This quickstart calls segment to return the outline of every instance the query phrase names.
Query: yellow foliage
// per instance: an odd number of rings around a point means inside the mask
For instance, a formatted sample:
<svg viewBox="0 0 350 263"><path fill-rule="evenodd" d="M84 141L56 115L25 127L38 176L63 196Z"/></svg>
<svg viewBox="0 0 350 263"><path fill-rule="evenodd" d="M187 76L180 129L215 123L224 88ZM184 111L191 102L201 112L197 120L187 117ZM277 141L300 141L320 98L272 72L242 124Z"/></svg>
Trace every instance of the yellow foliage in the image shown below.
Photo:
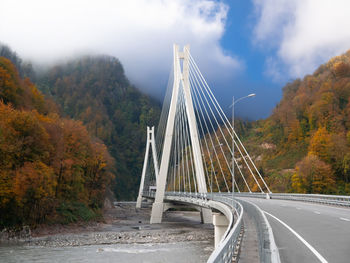
<svg viewBox="0 0 350 263"><path fill-rule="evenodd" d="M337 78L338 77L346 77L350 75L350 65L342 61L338 61L334 63L333 68L334 72Z"/></svg>
<svg viewBox="0 0 350 263"><path fill-rule="evenodd" d="M327 132L326 128L322 127L320 127L314 134L311 139L310 141L309 148L309 153L313 155L317 156L322 160L328 162L330 159L330 152L329 150L332 145L331 138L330 134Z"/></svg>
<svg viewBox="0 0 350 263"><path fill-rule="evenodd" d="M309 153L304 159L297 164L296 169L296 173L292 177L292 187L295 192L304 193L314 193L327 194L335 192L335 180L333 172L331 166L322 161L316 156Z"/></svg>

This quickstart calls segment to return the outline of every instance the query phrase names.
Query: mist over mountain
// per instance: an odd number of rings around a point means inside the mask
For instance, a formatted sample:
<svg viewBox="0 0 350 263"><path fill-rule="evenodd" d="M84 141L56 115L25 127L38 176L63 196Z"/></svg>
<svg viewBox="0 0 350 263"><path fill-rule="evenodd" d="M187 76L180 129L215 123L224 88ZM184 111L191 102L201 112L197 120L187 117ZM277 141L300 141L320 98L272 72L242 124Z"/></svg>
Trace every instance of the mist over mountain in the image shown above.
<svg viewBox="0 0 350 263"><path fill-rule="evenodd" d="M21 76L35 79L38 88L48 98L56 102L61 113L67 117L82 121L91 136L101 139L107 146L110 153L115 160L113 171L115 175L114 192L117 198L129 200L136 198L142 166L146 136L146 126L157 125L160 112L160 103L139 91L136 87L131 84L125 75L123 67L117 58L104 55L83 56L46 68L41 66L40 71L35 72L31 64L22 60L10 47L2 45L0 49L2 55L14 61L18 68Z"/></svg>
<svg viewBox="0 0 350 263"><path fill-rule="evenodd" d="M136 199L142 166L146 136L146 126L157 125L160 111L160 103L143 94L131 84L126 77L122 66L118 59L110 56L98 55L77 58L50 68L38 76L38 88L58 103L65 114L74 119L81 120L91 135L101 139L107 146L109 151L115 160L114 172L116 176L114 191L117 197L123 199Z"/></svg>

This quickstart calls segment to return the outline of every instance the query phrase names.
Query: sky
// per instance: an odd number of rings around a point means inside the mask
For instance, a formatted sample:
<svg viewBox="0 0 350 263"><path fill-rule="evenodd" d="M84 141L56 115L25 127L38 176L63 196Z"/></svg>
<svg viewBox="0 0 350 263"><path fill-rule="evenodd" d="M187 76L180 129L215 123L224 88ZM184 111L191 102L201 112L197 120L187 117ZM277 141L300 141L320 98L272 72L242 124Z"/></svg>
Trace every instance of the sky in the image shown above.
<svg viewBox="0 0 350 263"><path fill-rule="evenodd" d="M350 48L350 0L225 0L221 1L207 0L79 0L72 1L64 0L0 0L1 11L0 20L0 42L8 45L26 60L30 60L34 64L46 65L61 62L74 56L88 54L105 54L117 57L122 62L127 76L137 88L161 100L164 93L172 62L172 46L174 42L180 45L191 44L191 53L220 103L227 112L233 96L237 98L252 93L257 93L255 97L240 101L234 108L238 117L253 119L267 118L281 98L283 86L288 82L312 73L320 64L324 63L333 56L342 54Z"/></svg>

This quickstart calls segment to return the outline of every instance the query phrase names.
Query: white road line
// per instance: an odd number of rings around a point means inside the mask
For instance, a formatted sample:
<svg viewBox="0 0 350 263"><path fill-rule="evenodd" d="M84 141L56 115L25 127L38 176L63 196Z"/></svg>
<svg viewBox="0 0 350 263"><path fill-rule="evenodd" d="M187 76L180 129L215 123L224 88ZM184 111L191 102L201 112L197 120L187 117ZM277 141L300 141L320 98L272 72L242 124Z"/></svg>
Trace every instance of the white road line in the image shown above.
<svg viewBox="0 0 350 263"><path fill-rule="evenodd" d="M295 231L289 226L278 218L271 214L265 211L264 212L264 213L270 216L276 220L284 226L289 230L302 242L303 242L306 247L308 247L311 252L323 263L328 263L328 261L312 246L304 239Z"/></svg>
<svg viewBox="0 0 350 263"><path fill-rule="evenodd" d="M318 211L314 211L315 214L322 214Z"/></svg>
<svg viewBox="0 0 350 263"><path fill-rule="evenodd" d="M301 210L301 208L300 207L296 207L297 210Z"/></svg>
<svg viewBox="0 0 350 263"><path fill-rule="evenodd" d="M350 223L350 219L341 217L338 219L345 221L349 221Z"/></svg>

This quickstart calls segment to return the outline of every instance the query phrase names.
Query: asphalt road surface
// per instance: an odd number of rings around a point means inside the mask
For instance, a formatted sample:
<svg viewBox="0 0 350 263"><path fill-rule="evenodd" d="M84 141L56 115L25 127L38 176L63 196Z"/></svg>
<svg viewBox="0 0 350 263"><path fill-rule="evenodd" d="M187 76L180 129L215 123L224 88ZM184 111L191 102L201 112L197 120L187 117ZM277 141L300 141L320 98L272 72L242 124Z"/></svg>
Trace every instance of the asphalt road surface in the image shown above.
<svg viewBox="0 0 350 263"><path fill-rule="evenodd" d="M276 243L280 254L281 262L285 263L306 262L310 263L314 262L345 263L350 263L350 209L346 208L294 201L280 200L271 200L252 198L239 198L254 203L264 211L269 222L272 228Z"/></svg>

